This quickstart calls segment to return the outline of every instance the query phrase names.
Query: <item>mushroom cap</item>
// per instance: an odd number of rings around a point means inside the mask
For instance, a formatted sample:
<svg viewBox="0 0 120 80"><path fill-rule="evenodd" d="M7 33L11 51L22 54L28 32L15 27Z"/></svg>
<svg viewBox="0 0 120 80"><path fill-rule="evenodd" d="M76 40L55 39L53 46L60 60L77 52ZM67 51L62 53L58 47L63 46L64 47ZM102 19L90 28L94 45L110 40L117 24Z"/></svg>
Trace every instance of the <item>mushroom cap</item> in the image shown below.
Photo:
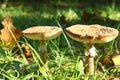
<svg viewBox="0 0 120 80"><path fill-rule="evenodd" d="M33 26L35 27L31 27L22 31L23 35L29 39L36 40L48 40L53 39L60 35L62 33L62 29L58 27L54 26Z"/></svg>
<svg viewBox="0 0 120 80"><path fill-rule="evenodd" d="M99 25L97 24L89 25L85 25L75 24L77 25L73 25L65 29L66 34L71 38L74 40L86 43L103 43L108 42L112 40L117 37L119 32L117 32L119 31L113 28L108 27Z"/></svg>

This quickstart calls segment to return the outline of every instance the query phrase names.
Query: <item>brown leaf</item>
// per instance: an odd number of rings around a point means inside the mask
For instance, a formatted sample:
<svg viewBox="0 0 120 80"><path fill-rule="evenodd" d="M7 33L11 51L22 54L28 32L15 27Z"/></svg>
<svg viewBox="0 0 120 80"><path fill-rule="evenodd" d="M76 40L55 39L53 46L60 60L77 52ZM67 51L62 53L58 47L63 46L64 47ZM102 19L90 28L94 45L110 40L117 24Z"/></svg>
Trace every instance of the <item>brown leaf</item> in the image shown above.
<svg viewBox="0 0 120 80"><path fill-rule="evenodd" d="M62 25L66 24L66 17L63 15L61 15L60 18L60 24Z"/></svg>
<svg viewBox="0 0 120 80"><path fill-rule="evenodd" d="M83 23L85 23L89 22L90 18L93 17L93 14L88 12L84 10L81 17Z"/></svg>
<svg viewBox="0 0 120 80"><path fill-rule="evenodd" d="M3 40L4 44L6 44L9 43L9 45L6 46L6 48L10 48L11 46L15 46L16 47L17 46L16 40L19 40L21 34L21 30L17 28L13 25L11 17L8 14L5 19L2 21L2 24L5 27L1 30L1 39ZM17 39L15 40L15 39Z"/></svg>
<svg viewBox="0 0 120 80"><path fill-rule="evenodd" d="M14 58L21 58L22 55L21 54L24 53L25 56L27 60L33 60L33 57L29 48L26 44L21 44L20 46L23 52L22 51L22 53L21 52L19 48L20 47L14 47L12 51L12 53L15 53L13 54Z"/></svg>
<svg viewBox="0 0 120 80"><path fill-rule="evenodd" d="M32 60L33 58L31 52L29 48L26 44L22 44L21 46L23 51L25 55L28 60Z"/></svg>

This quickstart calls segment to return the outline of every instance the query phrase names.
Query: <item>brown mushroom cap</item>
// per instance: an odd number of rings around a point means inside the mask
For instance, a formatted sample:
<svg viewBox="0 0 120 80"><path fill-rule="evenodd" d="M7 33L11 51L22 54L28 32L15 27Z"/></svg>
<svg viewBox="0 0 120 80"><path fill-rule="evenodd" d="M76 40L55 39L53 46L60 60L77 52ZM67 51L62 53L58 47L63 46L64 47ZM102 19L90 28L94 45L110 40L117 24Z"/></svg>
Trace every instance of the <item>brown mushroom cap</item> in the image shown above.
<svg viewBox="0 0 120 80"><path fill-rule="evenodd" d="M119 31L113 28L108 27L99 25L98 24L90 25L84 25L76 24L78 25L73 25L70 27L66 28L66 30L65 30L67 35L73 39L74 40L87 43L101 43L108 42L112 40L117 37L119 32L117 32Z"/></svg>
<svg viewBox="0 0 120 80"><path fill-rule="evenodd" d="M27 29L22 31L23 35L28 38L30 39L37 40L48 40L53 39L60 35L62 33L62 29L58 27L54 26L34 26L36 27L31 27Z"/></svg>

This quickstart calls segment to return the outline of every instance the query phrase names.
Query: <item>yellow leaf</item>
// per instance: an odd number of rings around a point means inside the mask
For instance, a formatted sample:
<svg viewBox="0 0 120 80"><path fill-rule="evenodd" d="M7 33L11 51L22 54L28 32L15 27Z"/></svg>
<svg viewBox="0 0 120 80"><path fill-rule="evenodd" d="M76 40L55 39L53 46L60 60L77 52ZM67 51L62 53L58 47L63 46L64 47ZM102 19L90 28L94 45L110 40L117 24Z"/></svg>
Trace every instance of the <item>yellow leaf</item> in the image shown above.
<svg viewBox="0 0 120 80"><path fill-rule="evenodd" d="M117 55L112 58L112 59L116 68L117 71L120 72L120 55Z"/></svg>

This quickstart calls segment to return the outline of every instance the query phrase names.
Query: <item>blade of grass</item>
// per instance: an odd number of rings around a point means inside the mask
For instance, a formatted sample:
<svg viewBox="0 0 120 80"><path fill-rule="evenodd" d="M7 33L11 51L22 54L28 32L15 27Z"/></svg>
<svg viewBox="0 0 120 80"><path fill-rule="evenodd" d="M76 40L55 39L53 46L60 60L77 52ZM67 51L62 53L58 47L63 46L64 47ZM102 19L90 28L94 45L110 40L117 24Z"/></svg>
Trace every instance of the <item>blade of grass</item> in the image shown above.
<svg viewBox="0 0 120 80"><path fill-rule="evenodd" d="M39 68L39 70L44 76L46 80L52 80L52 78L49 72L47 71L47 68L43 62L39 54L37 53L37 51L30 45L25 38L24 39L26 43L31 50L32 50L32 55L33 55L33 57ZM44 65L44 66L41 66L41 64ZM40 64L40 63L42 63Z"/></svg>
<svg viewBox="0 0 120 80"><path fill-rule="evenodd" d="M63 30L62 31L63 35L68 45L68 47L69 47L72 54L74 57L74 54L69 41L67 38L67 36L65 34ZM60 28L62 28L62 27L58 21L56 20L57 23Z"/></svg>
<svg viewBox="0 0 120 80"><path fill-rule="evenodd" d="M109 52L110 54L113 50L113 46L115 42L115 38L113 41L112 40L110 45L109 49L110 48ZM120 23L119 22L117 29L118 31L120 27Z"/></svg>

